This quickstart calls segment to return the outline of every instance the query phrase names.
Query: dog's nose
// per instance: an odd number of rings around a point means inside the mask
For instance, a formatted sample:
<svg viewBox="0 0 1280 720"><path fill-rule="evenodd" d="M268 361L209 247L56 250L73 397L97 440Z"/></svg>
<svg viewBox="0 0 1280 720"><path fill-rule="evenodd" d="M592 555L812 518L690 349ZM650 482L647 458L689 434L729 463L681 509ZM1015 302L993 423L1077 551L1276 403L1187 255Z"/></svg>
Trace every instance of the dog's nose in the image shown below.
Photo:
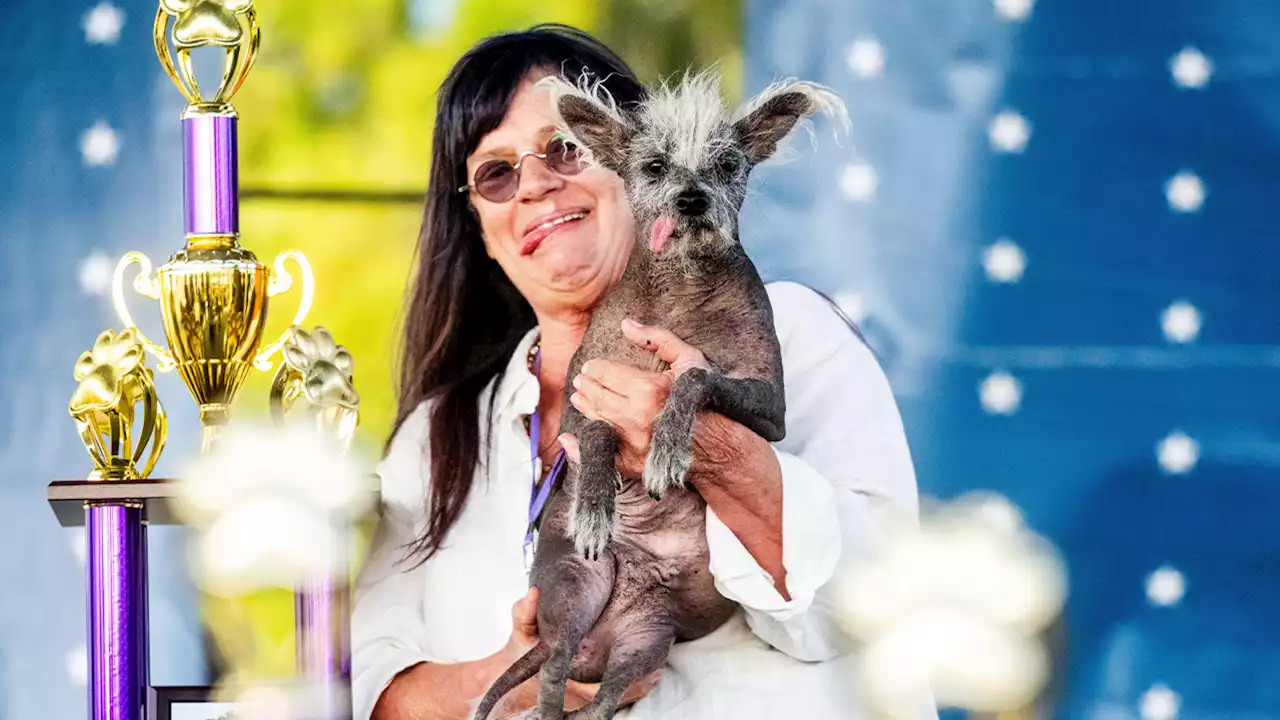
<svg viewBox="0 0 1280 720"><path fill-rule="evenodd" d="M677 196L676 203L677 210L683 215L691 217L699 216L705 213L709 205L709 201L705 193L700 190L687 190Z"/></svg>

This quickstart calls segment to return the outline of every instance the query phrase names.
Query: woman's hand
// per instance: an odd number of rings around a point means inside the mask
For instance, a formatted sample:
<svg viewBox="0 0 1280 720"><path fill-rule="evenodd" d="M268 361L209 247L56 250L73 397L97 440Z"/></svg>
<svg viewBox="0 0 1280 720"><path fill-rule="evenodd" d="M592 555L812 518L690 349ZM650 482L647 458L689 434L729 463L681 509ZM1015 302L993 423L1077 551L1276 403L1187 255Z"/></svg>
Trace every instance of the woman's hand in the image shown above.
<svg viewBox="0 0 1280 720"><path fill-rule="evenodd" d="M649 448L653 425L664 406L676 379L688 369L709 366L702 352L664 329L642 325L626 319L622 324L623 335L632 342L651 351L671 366L664 372L650 372L607 360L595 359L584 364L579 375L571 380L575 390L569 401L588 419L608 421L617 430L620 440L618 470L625 478L641 477ZM561 435L561 443L572 458L577 454L576 438Z"/></svg>
<svg viewBox="0 0 1280 720"><path fill-rule="evenodd" d="M513 662L538 643L537 618L537 588L531 588L527 594L512 607L513 629L503 653ZM537 674L511 693L515 700L505 703L506 713L511 716L536 705L540 686ZM593 700L600 687L599 683L580 683L569 679L566 686L565 699L565 710L569 712L579 709ZM619 706L625 706L637 701L649 693L656 685L662 674L662 668L632 683L624 695Z"/></svg>

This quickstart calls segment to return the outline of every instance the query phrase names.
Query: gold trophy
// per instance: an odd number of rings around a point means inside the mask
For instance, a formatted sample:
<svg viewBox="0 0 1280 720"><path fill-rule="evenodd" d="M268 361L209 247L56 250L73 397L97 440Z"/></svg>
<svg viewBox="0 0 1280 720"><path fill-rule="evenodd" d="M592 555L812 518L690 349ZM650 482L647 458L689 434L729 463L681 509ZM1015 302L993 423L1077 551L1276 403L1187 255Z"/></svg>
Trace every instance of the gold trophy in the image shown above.
<svg viewBox="0 0 1280 720"><path fill-rule="evenodd" d="M83 353L75 365L74 376L78 383L68 407L95 466L88 480L134 480L147 477L154 467L166 441L166 416L152 381L152 371L145 367L145 352L133 330L127 329L117 335L108 329L99 335L92 349ZM142 422L135 435L135 422L139 403L142 408ZM148 455L145 464L138 466L144 455Z"/></svg>
<svg viewBox="0 0 1280 720"><path fill-rule="evenodd" d="M252 66L261 38L252 0L161 0L154 27L155 46L163 67L189 102L182 116L183 136L185 246L152 274L152 262L140 252L125 253L116 269L113 287L114 307L122 322L157 360L156 372L177 370L199 405L203 431L202 452L207 452L229 418L229 407L252 368L271 370L271 357L284 345L289 332L262 348L269 298L288 291L294 282L284 263L291 259L301 268L301 301L291 324L296 327L304 320L312 302L314 283L309 264L301 253L292 249L279 254L270 269L238 243L237 113L229 102ZM141 268L132 285L139 294L159 301L168 350L158 346L138 330L125 301L125 271L136 261ZM191 67L190 51L207 45L224 49L224 72L216 92L209 100L202 96ZM178 50L176 64L167 40Z"/></svg>
<svg viewBox="0 0 1280 720"><path fill-rule="evenodd" d="M290 413L310 416L317 430L334 439L340 449L349 450L358 421L359 396L353 385L354 361L346 348L336 344L327 328L317 327L311 333L296 327L291 329L283 351L283 361L274 377L270 393L270 409L274 421L282 425Z"/></svg>

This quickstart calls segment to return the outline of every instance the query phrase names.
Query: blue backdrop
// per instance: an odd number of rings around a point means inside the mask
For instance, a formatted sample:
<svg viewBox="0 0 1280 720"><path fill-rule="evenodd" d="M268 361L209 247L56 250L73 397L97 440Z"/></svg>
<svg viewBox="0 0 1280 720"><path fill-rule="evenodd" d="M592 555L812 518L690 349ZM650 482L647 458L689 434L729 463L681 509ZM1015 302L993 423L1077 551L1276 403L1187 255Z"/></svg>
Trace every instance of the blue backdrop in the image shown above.
<svg viewBox="0 0 1280 720"><path fill-rule="evenodd" d="M103 328L120 326L106 301L115 260L132 248L143 251L159 264L181 243L181 96L160 71L155 52L146 39L155 4L136 1L109 6L124 9L122 17L108 11L87 15L97 3L0 2L0 84L5 104L0 119L0 398L0 570L0 718L19 720L68 720L85 717L86 653L84 534L60 528L43 498L48 481L84 477L91 467L66 408L74 387L73 364ZM185 550L178 529L157 527L150 530L152 677L155 684L192 684L206 681L199 621L184 564ZM190 452L200 433L194 403L167 403L172 439L163 457L178 458ZM188 397L175 373L156 378L161 398ZM163 338L155 311L144 314L135 302L145 332ZM131 37L115 43L118 19ZM163 458L158 476L173 470Z"/></svg>
<svg viewBox="0 0 1280 720"><path fill-rule="evenodd" d="M994 488L1022 507L1030 523L1060 546L1070 567L1068 681L1062 716L1100 718L1251 718L1280 716L1280 528L1271 518L1280 497L1280 331L1276 200L1280 187L1280 6L1271 0L1169 0L1158 2L987 0L750 0L747 27L747 92L787 74L829 83L849 102L855 127L851 141L837 147L820 124L818 153L801 143L798 161L765 174L745 235L771 276L805 279L835 297L863 322L900 398L923 492L946 498L974 488Z"/></svg>

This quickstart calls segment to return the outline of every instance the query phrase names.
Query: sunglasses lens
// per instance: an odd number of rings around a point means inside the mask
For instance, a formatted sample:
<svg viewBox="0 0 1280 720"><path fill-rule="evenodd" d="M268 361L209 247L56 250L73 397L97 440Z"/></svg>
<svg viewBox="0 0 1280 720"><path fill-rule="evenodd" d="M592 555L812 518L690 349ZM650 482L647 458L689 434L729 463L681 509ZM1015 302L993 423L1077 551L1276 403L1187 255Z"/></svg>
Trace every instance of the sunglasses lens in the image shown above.
<svg viewBox="0 0 1280 720"><path fill-rule="evenodd" d="M505 160L493 160L483 164L475 173L475 184L477 192L485 199L497 203L504 202L514 196L518 183L517 174L513 166Z"/></svg>
<svg viewBox="0 0 1280 720"><path fill-rule="evenodd" d="M580 153L577 145L560 138L556 138L547 143L546 152L548 165L556 172L562 175L573 175L578 173L582 170Z"/></svg>

